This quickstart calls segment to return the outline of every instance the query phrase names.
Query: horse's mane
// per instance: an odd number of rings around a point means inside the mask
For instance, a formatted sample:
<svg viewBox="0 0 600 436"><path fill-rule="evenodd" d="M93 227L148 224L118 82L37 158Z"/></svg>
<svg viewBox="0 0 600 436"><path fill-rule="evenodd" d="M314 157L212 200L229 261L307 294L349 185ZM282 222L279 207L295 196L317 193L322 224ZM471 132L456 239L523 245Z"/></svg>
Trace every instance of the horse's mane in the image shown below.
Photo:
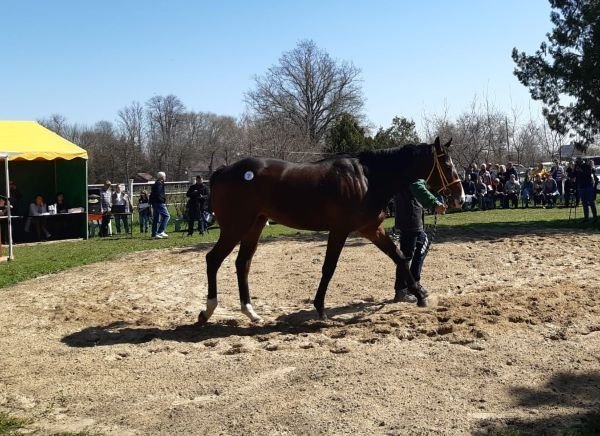
<svg viewBox="0 0 600 436"><path fill-rule="evenodd" d="M354 153L354 157L358 158L362 165L366 165L369 169L377 171L378 169L384 170L388 169L397 170L412 162L414 158L431 154L431 147L424 143L419 144L408 144L401 146L377 150L367 150Z"/></svg>

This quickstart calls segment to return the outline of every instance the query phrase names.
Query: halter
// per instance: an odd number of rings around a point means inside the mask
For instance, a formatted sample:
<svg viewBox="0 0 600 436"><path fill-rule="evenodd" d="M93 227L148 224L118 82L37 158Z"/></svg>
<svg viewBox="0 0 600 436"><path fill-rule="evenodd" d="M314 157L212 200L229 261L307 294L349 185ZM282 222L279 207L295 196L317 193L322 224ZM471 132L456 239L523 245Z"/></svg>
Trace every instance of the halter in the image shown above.
<svg viewBox="0 0 600 436"><path fill-rule="evenodd" d="M445 175L442 166L439 159L447 154L445 153L438 154L434 144L433 146L432 153L434 157L434 162L431 170L426 180L427 185L428 184L436 168L438 173L441 183L442 181L442 186L435 194L445 193L449 192L449 187L457 183L460 183L460 179L449 182L447 177Z"/></svg>

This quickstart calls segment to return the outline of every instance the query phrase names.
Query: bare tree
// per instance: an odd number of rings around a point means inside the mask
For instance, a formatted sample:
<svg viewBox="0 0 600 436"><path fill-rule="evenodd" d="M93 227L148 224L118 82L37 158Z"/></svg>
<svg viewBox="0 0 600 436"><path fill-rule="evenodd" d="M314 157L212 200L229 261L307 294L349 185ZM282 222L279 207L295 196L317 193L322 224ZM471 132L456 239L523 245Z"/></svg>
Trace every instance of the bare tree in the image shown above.
<svg viewBox="0 0 600 436"><path fill-rule="evenodd" d="M138 168L138 163L143 152L144 111L142 105L138 102L134 101L129 105L118 111L118 124L120 132L123 138L120 142L122 146L121 152L125 166L125 173L126 179L131 178L133 174Z"/></svg>
<svg viewBox="0 0 600 436"><path fill-rule="evenodd" d="M564 145L566 140L567 134L559 131L551 128L546 119L541 123L540 141L541 140L542 151L546 157L551 158L558 156L562 145Z"/></svg>
<svg viewBox="0 0 600 436"><path fill-rule="evenodd" d="M161 96L152 97L147 103L147 115L149 123L150 135L150 152L156 166L168 172L170 163L170 156L173 146L175 138L177 126L181 122L185 107L178 97L171 95L165 97Z"/></svg>
<svg viewBox="0 0 600 436"><path fill-rule="evenodd" d="M303 40L293 50L284 53L279 60L279 64L271 67L264 76L255 78L256 88L246 94L245 101L256 116L267 122L279 124L284 123L295 129L307 138L310 143L320 143L329 128L338 116L345 112L358 117L363 106L363 99L360 86L360 70L349 62L338 62L331 58L328 53L321 49L311 40Z"/></svg>

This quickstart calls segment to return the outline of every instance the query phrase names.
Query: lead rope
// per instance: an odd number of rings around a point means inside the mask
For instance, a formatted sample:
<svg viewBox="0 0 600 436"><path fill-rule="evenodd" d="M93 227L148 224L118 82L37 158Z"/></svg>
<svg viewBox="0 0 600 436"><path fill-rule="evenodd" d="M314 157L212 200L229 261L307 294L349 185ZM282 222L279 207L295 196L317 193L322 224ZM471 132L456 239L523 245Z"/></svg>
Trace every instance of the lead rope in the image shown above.
<svg viewBox="0 0 600 436"><path fill-rule="evenodd" d="M433 223L425 225L425 229L424 230L426 234L427 238L426 244L423 249L423 255L426 256L430 249L437 234L437 226L438 214L434 212L433 215Z"/></svg>

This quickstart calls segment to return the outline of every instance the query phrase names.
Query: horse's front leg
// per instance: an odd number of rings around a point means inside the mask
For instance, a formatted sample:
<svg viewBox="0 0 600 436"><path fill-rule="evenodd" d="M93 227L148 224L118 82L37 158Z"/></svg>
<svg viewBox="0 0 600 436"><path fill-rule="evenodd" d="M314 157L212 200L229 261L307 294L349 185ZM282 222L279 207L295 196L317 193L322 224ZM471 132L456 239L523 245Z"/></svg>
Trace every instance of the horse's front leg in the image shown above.
<svg viewBox="0 0 600 436"><path fill-rule="evenodd" d="M320 282L314 301L314 305L321 320L326 320L327 318L324 307L325 297L328 285L335 271L339 257L345 243L348 233L338 233L331 231L328 238L328 243L324 263L322 269L322 276Z"/></svg>
<svg viewBox="0 0 600 436"><path fill-rule="evenodd" d="M400 283L406 283L408 290L417 297L417 304L421 307L427 307L428 292L416 282L410 270L410 259L403 255L398 247L386 233L382 224L375 229L361 230L361 234L372 242L382 251L392 259L396 265L396 275L395 288L398 288ZM394 289L397 291L400 289Z"/></svg>

